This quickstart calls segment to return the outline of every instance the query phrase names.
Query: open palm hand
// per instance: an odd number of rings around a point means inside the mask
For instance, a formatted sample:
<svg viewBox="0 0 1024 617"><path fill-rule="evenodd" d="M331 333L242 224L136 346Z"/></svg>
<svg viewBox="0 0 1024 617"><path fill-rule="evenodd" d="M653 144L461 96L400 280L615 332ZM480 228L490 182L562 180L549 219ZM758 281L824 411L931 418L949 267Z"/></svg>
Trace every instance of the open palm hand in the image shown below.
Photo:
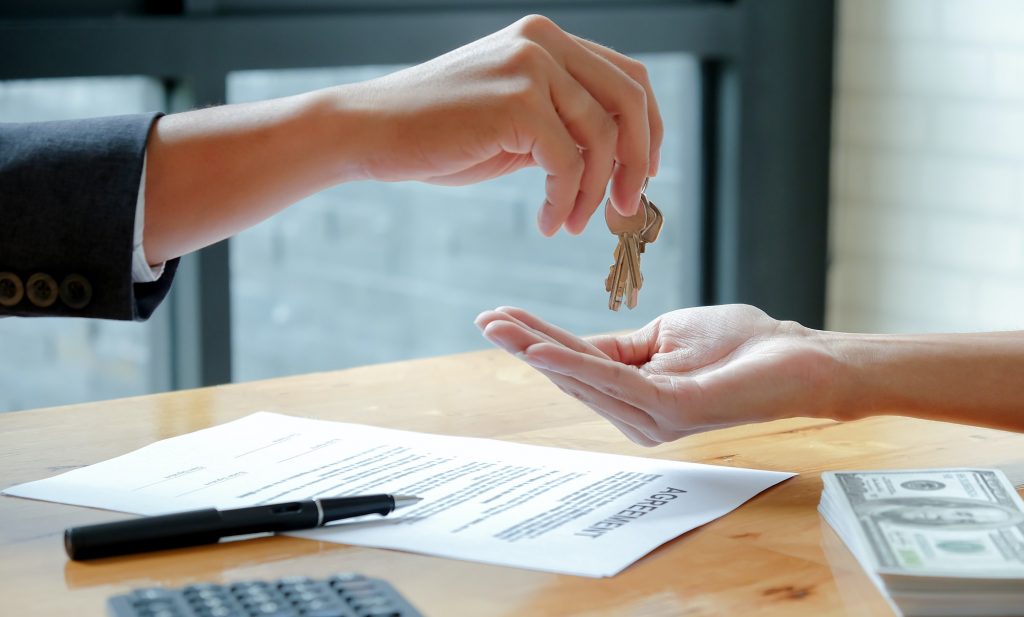
<svg viewBox="0 0 1024 617"><path fill-rule="evenodd" d="M777 321L756 308L743 304L677 310L664 314L637 331L623 335L605 335L583 339L547 323L521 309L505 307L481 314L476 321L488 339L543 372L554 384L605 417L636 443L652 446L698 432L740 424L815 413L828 406L826 382L831 361L828 348L815 332L796 323Z"/></svg>

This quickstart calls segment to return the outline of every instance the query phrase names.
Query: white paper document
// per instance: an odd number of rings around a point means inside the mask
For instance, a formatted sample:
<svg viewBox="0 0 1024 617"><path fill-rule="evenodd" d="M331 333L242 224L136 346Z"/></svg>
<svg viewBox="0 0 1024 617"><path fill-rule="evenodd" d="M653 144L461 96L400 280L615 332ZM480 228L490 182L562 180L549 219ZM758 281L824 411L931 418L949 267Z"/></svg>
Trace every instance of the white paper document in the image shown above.
<svg viewBox="0 0 1024 617"><path fill-rule="evenodd" d="M762 491L795 474L576 451L491 440L435 435L259 412L232 422L157 442L123 456L3 491L8 495L149 515L207 507L228 508L326 496L389 493L420 496L424 501L385 517L371 516L340 521L321 529L295 534L319 540L408 551L507 566L592 577L613 576L657 546L729 512Z"/></svg>

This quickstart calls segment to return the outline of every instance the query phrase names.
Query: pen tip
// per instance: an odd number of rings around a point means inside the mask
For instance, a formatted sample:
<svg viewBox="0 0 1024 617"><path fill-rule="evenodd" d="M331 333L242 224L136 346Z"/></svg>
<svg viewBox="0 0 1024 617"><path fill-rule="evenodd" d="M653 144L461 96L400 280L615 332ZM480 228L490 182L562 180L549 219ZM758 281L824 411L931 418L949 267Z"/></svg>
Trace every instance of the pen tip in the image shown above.
<svg viewBox="0 0 1024 617"><path fill-rule="evenodd" d="M422 501L422 498L414 496L402 495L393 495L395 505L395 509L406 507L410 506Z"/></svg>

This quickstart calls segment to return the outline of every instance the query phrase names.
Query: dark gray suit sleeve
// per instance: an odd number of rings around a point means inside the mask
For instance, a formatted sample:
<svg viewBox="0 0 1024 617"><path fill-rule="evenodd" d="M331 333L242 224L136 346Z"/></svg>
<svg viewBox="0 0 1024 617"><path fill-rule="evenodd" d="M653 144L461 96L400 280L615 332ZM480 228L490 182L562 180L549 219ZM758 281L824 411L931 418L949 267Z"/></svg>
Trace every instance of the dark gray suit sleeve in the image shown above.
<svg viewBox="0 0 1024 617"><path fill-rule="evenodd" d="M145 148L150 128L159 114L151 114L37 123L0 123L0 315L41 316L70 316L145 321L168 293L178 262L170 261L160 279L152 283L132 284L132 261L134 221Z"/></svg>

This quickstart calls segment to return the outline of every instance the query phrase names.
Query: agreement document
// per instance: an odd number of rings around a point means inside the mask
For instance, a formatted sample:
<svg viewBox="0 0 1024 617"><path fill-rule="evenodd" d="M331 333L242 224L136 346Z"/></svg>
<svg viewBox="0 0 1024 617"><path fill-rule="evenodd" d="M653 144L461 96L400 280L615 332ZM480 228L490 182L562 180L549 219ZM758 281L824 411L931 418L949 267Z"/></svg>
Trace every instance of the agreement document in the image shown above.
<svg viewBox="0 0 1024 617"><path fill-rule="evenodd" d="M613 576L657 546L729 512L762 491L795 474L578 451L484 439L444 436L258 412L228 423L154 443L133 452L57 476L8 488L9 495L147 515L209 507L230 508L327 496L388 493L422 496L422 502L385 517L371 515L296 534L324 541L383 548L588 577Z"/></svg>

